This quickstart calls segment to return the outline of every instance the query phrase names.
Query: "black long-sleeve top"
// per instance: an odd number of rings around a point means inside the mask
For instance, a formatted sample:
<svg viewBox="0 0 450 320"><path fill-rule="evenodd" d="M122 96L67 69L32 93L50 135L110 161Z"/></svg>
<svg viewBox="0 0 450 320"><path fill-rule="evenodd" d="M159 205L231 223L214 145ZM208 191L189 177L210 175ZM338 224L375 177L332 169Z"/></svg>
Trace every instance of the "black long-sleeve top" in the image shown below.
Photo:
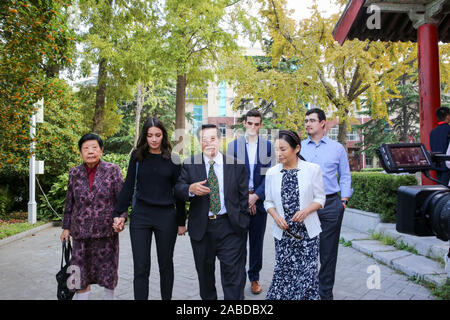
<svg viewBox="0 0 450 320"><path fill-rule="evenodd" d="M185 226L186 217L185 202L177 200L174 195L174 188L181 171L181 161L175 161L180 164L176 164L170 159L164 159L161 154L156 154L148 153L146 157L139 163L137 178L136 201L141 201L149 205L158 206L165 206L176 205L177 219L178 226ZM113 216L118 217L122 212L127 211L133 198L136 170L136 163L135 156L136 152L133 152L130 158L127 175L114 210Z"/></svg>

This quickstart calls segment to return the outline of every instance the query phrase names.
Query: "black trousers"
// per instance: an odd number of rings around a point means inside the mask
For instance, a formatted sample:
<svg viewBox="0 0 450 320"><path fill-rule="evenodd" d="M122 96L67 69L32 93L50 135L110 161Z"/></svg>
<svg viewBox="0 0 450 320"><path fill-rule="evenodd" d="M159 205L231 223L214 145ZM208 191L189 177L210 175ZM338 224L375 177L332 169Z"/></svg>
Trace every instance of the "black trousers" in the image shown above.
<svg viewBox="0 0 450 320"><path fill-rule="evenodd" d="M335 280L335 273L337 260L340 232L344 211L344 207L339 196L335 196L327 199L323 209L318 210L318 214L321 224L322 231L320 234L320 252L319 289L319 293L322 300L333 300L333 288Z"/></svg>
<svg viewBox="0 0 450 320"><path fill-rule="evenodd" d="M249 243L249 264L248 275L249 281L259 281L260 275L260 270L262 269L263 255L263 247L267 218L267 213L262 205L258 205L256 214L252 216L250 222L248 235Z"/></svg>
<svg viewBox="0 0 450 320"><path fill-rule="evenodd" d="M130 219L130 233L133 257L134 269L134 280L133 280L135 300L147 300L149 292L149 280L151 261L151 247L152 235L155 235L157 253L160 276L160 284L161 296L163 300L170 300L172 297L174 278L173 255L177 234L176 212L173 206L164 207L150 206L137 201Z"/></svg>
<svg viewBox="0 0 450 320"><path fill-rule="evenodd" d="M191 238L191 243L193 251L195 263L199 281L200 293L202 300L217 300L217 293L215 283L215 263L216 257L220 260L221 281L225 300L242 300L244 297L244 290L246 279L246 273L245 269L246 259L246 242L247 234L236 234L230 224L228 217L225 217L214 220L209 220L206 233L202 240L196 241Z"/></svg>

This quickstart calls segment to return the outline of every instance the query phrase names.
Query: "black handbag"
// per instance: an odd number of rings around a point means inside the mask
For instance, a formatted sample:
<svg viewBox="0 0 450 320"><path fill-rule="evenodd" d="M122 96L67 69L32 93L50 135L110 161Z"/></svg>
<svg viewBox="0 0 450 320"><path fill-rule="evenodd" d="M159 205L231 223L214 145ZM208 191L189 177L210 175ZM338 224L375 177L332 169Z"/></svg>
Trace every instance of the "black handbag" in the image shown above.
<svg viewBox="0 0 450 320"><path fill-rule="evenodd" d="M76 292L74 291L70 291L67 285L67 281L70 276L70 274L66 272L70 264L72 249L71 244L69 239L66 247L65 239L62 243L62 250L61 267L60 271L56 274L57 286L57 296L58 300L71 300ZM65 259L65 265L63 265Z"/></svg>

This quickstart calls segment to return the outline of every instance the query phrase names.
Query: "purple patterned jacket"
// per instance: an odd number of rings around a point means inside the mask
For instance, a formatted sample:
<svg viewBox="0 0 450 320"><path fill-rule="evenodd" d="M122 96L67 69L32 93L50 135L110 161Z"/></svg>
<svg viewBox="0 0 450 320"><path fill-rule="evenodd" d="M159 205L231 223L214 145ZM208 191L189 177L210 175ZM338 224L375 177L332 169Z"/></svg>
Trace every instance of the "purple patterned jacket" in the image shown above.
<svg viewBox="0 0 450 320"><path fill-rule="evenodd" d="M82 239L110 237L116 234L113 229L113 222L112 213L123 183L123 180L120 168L116 164L105 162L100 160L96 171L92 190L90 190L87 170L85 164L75 167L70 170L63 223L63 229L69 229L71 236L75 239ZM126 218L128 213L124 211L120 216Z"/></svg>

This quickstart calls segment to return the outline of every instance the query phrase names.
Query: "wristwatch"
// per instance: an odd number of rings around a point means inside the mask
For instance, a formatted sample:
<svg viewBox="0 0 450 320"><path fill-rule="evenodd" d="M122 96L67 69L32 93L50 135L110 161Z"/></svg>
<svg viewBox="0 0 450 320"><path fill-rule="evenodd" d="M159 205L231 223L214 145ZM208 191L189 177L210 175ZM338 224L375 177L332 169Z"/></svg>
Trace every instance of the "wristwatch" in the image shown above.
<svg viewBox="0 0 450 320"><path fill-rule="evenodd" d="M347 206L348 204L348 200L341 200L342 203Z"/></svg>

